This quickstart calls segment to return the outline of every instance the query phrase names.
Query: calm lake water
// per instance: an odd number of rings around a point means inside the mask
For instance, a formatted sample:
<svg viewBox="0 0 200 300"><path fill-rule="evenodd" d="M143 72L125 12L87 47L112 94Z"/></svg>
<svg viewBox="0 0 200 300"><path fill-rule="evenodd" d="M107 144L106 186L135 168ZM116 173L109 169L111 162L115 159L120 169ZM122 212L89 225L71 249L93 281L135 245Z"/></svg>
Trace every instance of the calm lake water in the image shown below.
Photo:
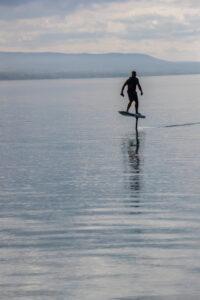
<svg viewBox="0 0 200 300"><path fill-rule="evenodd" d="M200 299L200 121L200 76L190 76L149 77L141 78L144 94L140 99L140 111L146 115L146 119L139 120L139 136L135 132L135 119L121 116L117 111L125 108L127 101L119 96L124 79L100 79L0 82L0 260L0 290L2 299L83 300Z"/></svg>

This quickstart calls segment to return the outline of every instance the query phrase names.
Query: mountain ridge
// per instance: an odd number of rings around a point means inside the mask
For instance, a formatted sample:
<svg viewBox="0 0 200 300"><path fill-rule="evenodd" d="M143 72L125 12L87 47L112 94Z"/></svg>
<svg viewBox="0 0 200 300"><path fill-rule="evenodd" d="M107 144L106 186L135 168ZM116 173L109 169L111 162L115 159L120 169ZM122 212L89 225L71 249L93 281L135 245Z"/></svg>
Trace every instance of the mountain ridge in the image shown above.
<svg viewBox="0 0 200 300"><path fill-rule="evenodd" d="M155 75L166 75L189 74L200 74L200 62L190 61L170 61L154 57L144 53L122 53L118 52L114 53L104 53L100 54L96 53L70 53L48 52L12 52L0 51L0 80L25 79L36 79L71 78L113 77L126 77L134 68L140 76Z"/></svg>

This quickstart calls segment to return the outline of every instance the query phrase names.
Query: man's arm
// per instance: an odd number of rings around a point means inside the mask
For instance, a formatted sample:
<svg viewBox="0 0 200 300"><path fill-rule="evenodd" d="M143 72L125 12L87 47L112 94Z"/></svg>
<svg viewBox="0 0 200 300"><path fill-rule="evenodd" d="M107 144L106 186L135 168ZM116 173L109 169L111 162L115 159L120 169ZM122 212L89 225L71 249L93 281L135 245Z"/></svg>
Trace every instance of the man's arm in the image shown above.
<svg viewBox="0 0 200 300"><path fill-rule="evenodd" d="M127 80L122 87L120 95L124 97L124 89L128 82L128 80Z"/></svg>
<svg viewBox="0 0 200 300"><path fill-rule="evenodd" d="M143 95L143 91L139 81L139 79L137 84L139 89L141 93L141 95Z"/></svg>

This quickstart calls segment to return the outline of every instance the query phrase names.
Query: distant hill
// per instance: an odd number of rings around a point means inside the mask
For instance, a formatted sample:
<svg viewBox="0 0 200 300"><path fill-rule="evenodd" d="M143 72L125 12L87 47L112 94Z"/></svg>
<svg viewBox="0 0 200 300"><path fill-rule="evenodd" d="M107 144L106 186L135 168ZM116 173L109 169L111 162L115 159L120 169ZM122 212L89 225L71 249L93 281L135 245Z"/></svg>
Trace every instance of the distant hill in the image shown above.
<svg viewBox="0 0 200 300"><path fill-rule="evenodd" d="M100 54L73 54L51 53L28 53L6 52L0 52L0 80L25 79L73 78L110 77L121 77L129 75L132 70L137 70L139 75L159 75L182 74L200 74L200 62L175 62L158 59L148 55L135 53L131 54L114 53Z"/></svg>

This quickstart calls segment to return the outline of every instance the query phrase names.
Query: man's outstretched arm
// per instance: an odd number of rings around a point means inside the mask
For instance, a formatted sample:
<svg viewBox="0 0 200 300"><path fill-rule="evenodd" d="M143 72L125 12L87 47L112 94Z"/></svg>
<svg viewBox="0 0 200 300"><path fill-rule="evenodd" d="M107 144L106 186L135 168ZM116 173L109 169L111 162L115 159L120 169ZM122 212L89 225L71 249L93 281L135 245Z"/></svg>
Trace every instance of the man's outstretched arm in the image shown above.
<svg viewBox="0 0 200 300"><path fill-rule="evenodd" d="M143 91L141 86L139 82L139 81L138 79L138 84L137 84L139 89L141 93L141 95L143 95Z"/></svg>
<svg viewBox="0 0 200 300"><path fill-rule="evenodd" d="M127 80L122 87L120 95L124 97L124 89L127 84Z"/></svg>

